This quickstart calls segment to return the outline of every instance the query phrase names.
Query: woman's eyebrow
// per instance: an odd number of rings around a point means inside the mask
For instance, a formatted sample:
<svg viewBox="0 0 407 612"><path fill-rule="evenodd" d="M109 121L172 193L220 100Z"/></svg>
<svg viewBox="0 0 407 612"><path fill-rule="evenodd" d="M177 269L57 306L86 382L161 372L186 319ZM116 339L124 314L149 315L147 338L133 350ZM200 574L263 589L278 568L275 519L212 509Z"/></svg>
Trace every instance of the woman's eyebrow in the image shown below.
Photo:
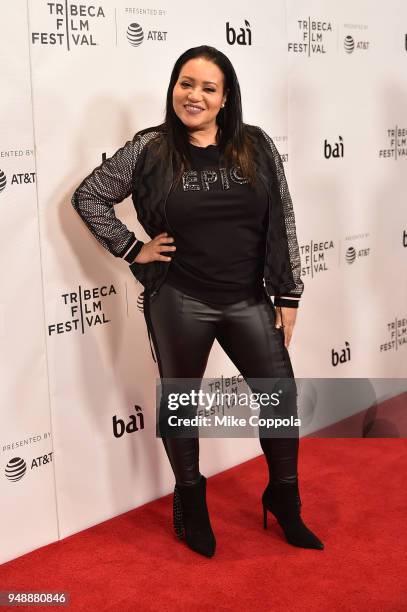
<svg viewBox="0 0 407 612"><path fill-rule="evenodd" d="M191 79L189 80L194 81L196 80L192 77L186 75L182 75L181 78ZM204 84L210 84L217 85L217 83L212 81L203 81Z"/></svg>

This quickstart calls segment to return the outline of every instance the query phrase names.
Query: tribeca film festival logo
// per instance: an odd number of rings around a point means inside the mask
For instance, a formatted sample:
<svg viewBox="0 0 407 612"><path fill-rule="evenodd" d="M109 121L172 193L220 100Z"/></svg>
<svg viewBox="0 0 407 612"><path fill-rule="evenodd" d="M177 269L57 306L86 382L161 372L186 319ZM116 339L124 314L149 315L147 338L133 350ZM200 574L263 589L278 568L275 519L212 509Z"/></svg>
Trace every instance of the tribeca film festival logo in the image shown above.
<svg viewBox="0 0 407 612"><path fill-rule="evenodd" d="M353 54L355 52L363 52L368 50L370 42L366 38L366 33L368 26L364 24L353 24L344 24L345 36L343 45L345 53L349 54ZM346 34L346 30L352 30L352 34Z"/></svg>
<svg viewBox="0 0 407 612"><path fill-rule="evenodd" d="M215 397L215 401L209 408L205 410L205 414L211 414L215 414L215 412L222 412L224 415L224 404L221 399L225 394L235 396L247 387L246 383L242 375L239 374L234 376L228 377L221 376L221 378L205 380L204 389L208 389L211 394ZM232 406L228 404L228 409Z"/></svg>
<svg viewBox="0 0 407 612"><path fill-rule="evenodd" d="M127 423L116 415L113 415L112 419L113 433L115 438L120 438L126 433L133 433L138 431L144 429L144 416L142 411L143 409L138 405L134 405L134 409L136 414L130 414Z"/></svg>
<svg viewBox="0 0 407 612"><path fill-rule="evenodd" d="M392 350L397 350L402 346L407 344L407 317L395 317L394 320L386 324L386 330L388 334L388 338L384 343L380 345L380 352Z"/></svg>
<svg viewBox="0 0 407 612"><path fill-rule="evenodd" d="M324 156L326 159L335 158L344 158L344 148L343 139L340 135L338 138L338 142L330 143L325 138L324 143Z"/></svg>
<svg viewBox="0 0 407 612"><path fill-rule="evenodd" d="M341 349L336 350L332 347L331 354L331 358L332 366L336 367L337 365L349 362L351 359L350 343L347 341L345 341L345 347Z"/></svg>
<svg viewBox="0 0 407 612"><path fill-rule="evenodd" d="M322 55L327 53L327 44L332 41L332 37L333 27L331 22L327 21L314 20L309 17L306 19L297 19L297 40L288 43L288 51L294 53L299 53L311 57L311 55Z"/></svg>
<svg viewBox="0 0 407 612"><path fill-rule="evenodd" d="M43 4L52 20L53 26L52 31L39 31L31 32L31 40L32 44L65 46L68 51L75 47L82 46L93 47L99 44L95 37L94 29L95 23L106 18L104 10L101 5L90 5L71 3L66 1L63 3L47 2Z"/></svg>
<svg viewBox="0 0 407 612"><path fill-rule="evenodd" d="M352 244L347 247L345 251L345 259L346 263L350 265L356 262L361 258L365 258L370 255L371 249L365 244L361 245L357 245L356 247ZM367 232L359 234L352 235L345 237L345 246L346 248L346 242L352 241L350 242L354 243L361 240L366 241L370 234Z"/></svg>
<svg viewBox="0 0 407 612"><path fill-rule="evenodd" d="M112 294L117 294L113 284L109 287L105 285L91 289L85 289L79 286L78 291L67 293L61 295L64 305L67 306L70 317L67 321L53 323L48 326L48 335L61 334L73 331L81 330L82 334L85 333L85 329L108 323L111 319L107 319L102 309L102 298L106 298Z"/></svg>
<svg viewBox="0 0 407 612"><path fill-rule="evenodd" d="M9 460L5 467L4 472L5 477L11 482L16 482L22 479L27 471L27 463L23 458L19 457L14 457ZM50 452L31 459L31 465L30 469L32 470L36 468L42 467L48 464L52 463L53 451Z"/></svg>
<svg viewBox="0 0 407 612"><path fill-rule="evenodd" d="M300 245L301 263L301 276L310 276L311 278L320 273L328 271L328 259L332 257L334 250L334 242L331 240L316 242L312 240L308 243Z"/></svg>
<svg viewBox="0 0 407 612"><path fill-rule="evenodd" d="M252 45L252 35L250 23L245 19L244 21L245 27L231 27L230 22L226 22L226 40L229 45L235 45L233 44L242 45Z"/></svg>
<svg viewBox="0 0 407 612"><path fill-rule="evenodd" d="M400 157L407 156L407 128L401 128L396 125L395 127L387 129L387 134L388 148L380 149L379 152L379 158L392 158L396 160Z"/></svg>

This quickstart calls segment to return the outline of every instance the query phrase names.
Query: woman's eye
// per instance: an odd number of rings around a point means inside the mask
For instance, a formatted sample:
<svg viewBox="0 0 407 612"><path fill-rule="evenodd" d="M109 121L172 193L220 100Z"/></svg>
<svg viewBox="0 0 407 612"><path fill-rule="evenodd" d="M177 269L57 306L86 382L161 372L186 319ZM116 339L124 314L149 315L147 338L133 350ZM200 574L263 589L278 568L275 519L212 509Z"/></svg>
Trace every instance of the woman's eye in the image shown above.
<svg viewBox="0 0 407 612"><path fill-rule="evenodd" d="M181 82L181 86L185 88L186 87L190 87L191 85L190 83L186 82ZM217 91L212 88L205 88L205 91L210 93L214 93Z"/></svg>

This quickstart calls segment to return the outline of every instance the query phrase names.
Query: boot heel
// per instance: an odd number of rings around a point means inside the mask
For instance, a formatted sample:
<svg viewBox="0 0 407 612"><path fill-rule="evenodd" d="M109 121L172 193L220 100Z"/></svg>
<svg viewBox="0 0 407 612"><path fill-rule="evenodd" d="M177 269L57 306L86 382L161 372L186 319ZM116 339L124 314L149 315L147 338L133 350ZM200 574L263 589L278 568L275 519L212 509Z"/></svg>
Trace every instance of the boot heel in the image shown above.
<svg viewBox="0 0 407 612"><path fill-rule="evenodd" d="M263 525L264 529L267 529L267 509L265 505L263 503Z"/></svg>
<svg viewBox="0 0 407 612"><path fill-rule="evenodd" d="M199 481L192 485L176 485L174 490L173 507L173 522L175 533L179 539L184 539L189 548L198 553L210 558L214 555L216 547L216 540L211 525L206 500L206 478L201 474Z"/></svg>
<svg viewBox="0 0 407 612"><path fill-rule="evenodd" d="M182 506L179 491L175 484L173 499L173 527L177 538L181 540L184 539L185 535L183 519Z"/></svg>
<svg viewBox="0 0 407 612"><path fill-rule="evenodd" d="M298 481L292 484L286 484L274 483L267 486L263 494L262 499L264 518L264 527L267 528L267 518L266 513L268 509L277 520L284 533L286 540L292 545L305 548L320 549L324 549L324 545L319 539L304 523L301 517L301 501L298 486Z"/></svg>

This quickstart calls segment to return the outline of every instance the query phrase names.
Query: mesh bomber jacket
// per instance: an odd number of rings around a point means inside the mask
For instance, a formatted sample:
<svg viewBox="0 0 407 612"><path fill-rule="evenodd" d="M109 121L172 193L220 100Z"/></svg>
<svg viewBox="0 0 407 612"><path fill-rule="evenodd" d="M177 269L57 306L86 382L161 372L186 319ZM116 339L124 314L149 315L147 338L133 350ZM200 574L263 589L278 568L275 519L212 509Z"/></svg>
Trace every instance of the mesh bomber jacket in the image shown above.
<svg viewBox="0 0 407 612"><path fill-rule="evenodd" d="M139 131L112 156L104 161L85 178L72 195L72 204L96 239L114 256L124 258L129 264L131 272L144 288L142 296L147 293L151 296L156 294L165 279L170 262L158 261L142 264L133 261L137 252L137 237L115 216L114 205L131 195L138 220L151 239L165 231L172 235L167 222L165 207L174 180L172 163L165 132L159 126ZM244 124L254 146L253 159L258 176L265 186L268 196L269 220L267 232L264 265L264 282L267 293L274 298L274 304L278 306L297 307L303 291L303 283L300 277L300 258L296 233L294 212L281 158L273 141L261 128Z"/></svg>

